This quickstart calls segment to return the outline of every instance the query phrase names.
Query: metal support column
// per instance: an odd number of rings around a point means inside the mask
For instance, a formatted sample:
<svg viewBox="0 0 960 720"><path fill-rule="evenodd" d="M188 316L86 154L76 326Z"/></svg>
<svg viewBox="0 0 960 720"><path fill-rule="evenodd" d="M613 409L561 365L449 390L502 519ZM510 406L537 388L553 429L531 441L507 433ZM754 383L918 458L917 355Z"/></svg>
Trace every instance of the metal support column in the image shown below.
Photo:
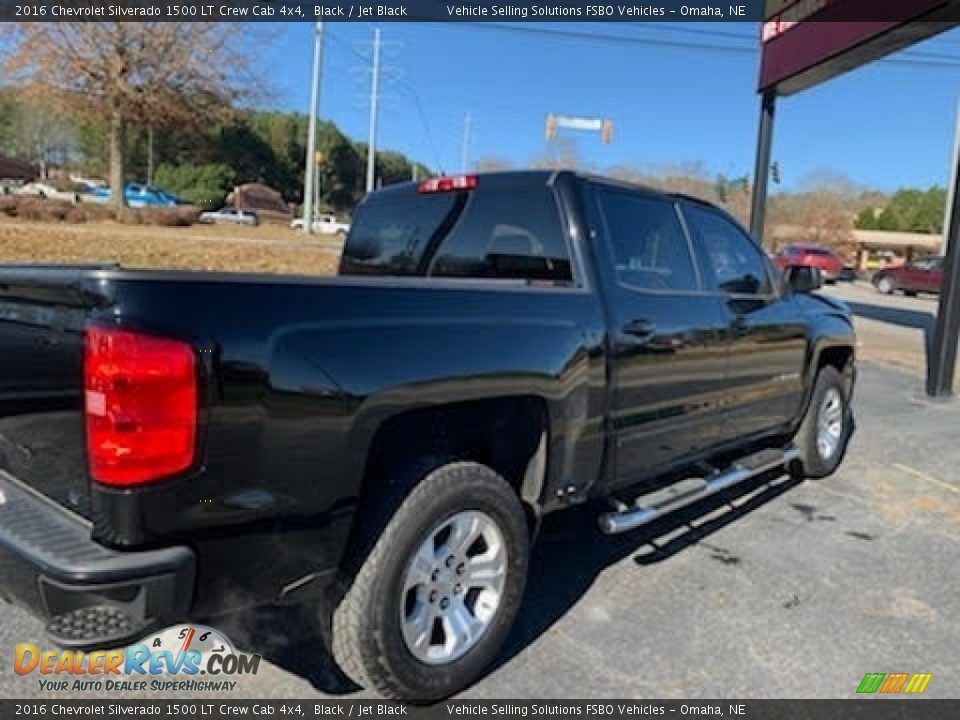
<svg viewBox="0 0 960 720"><path fill-rule="evenodd" d="M751 234L757 243L762 246L771 159L773 127L776 103L776 95L774 91L769 91L762 95L760 113L757 148L752 199L750 228Z"/></svg>
<svg viewBox="0 0 960 720"><path fill-rule="evenodd" d="M960 176L960 166L953 168L951 194L952 202L950 206L942 284L933 342L928 352L926 392L931 397L947 397L952 395L958 343L960 339L960 256Z"/></svg>

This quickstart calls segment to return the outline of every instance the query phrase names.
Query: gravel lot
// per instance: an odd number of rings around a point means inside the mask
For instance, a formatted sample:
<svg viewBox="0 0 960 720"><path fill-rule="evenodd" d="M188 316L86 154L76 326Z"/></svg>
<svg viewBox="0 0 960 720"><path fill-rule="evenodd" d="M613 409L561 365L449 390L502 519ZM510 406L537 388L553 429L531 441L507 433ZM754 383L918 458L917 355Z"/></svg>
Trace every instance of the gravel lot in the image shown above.
<svg viewBox="0 0 960 720"><path fill-rule="evenodd" d="M762 478L635 533L609 538L596 531L594 508L582 508L550 518L536 549L527 599L509 647L488 677L464 694L474 698L736 698L851 697L865 672L933 672L926 696L960 698L960 574L960 487L955 470L960 460L955 428L960 427L960 402L934 404L923 399L917 352L922 329L864 318L861 324L863 362L855 402L859 426L841 471L825 481L796 483L785 478ZM244 650L261 653L268 661L256 677L241 679L233 697L367 696L336 673L306 612L270 609L225 620L218 625ZM18 642L42 642L42 625L20 609L2 606L0 616L0 697L53 697L39 689L36 677L22 678L12 673L13 647ZM841 286L835 291L850 302L894 313L936 311L935 300L886 299L864 288Z"/></svg>

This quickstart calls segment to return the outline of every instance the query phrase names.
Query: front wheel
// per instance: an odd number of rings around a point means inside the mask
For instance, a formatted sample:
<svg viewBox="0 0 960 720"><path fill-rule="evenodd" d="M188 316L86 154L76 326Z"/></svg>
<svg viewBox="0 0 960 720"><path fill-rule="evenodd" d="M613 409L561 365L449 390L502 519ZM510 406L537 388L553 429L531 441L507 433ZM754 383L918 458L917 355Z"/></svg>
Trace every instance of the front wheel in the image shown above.
<svg viewBox="0 0 960 720"><path fill-rule="evenodd" d="M795 475L804 477L821 478L832 474L840 464L853 428L853 420L843 379L839 372L832 366L825 366L818 372L809 407L793 442L800 452L799 467L795 468Z"/></svg>
<svg viewBox="0 0 960 720"><path fill-rule="evenodd" d="M883 276L877 283L876 287L880 293L888 295L893 294L896 288L892 279L888 276Z"/></svg>
<svg viewBox="0 0 960 720"><path fill-rule="evenodd" d="M435 469L416 484L389 519L334 612L332 648L336 663L358 684L376 689L386 697L411 701L432 701L447 697L477 680L498 653L512 625L524 591L528 560L528 530L524 513L515 491L493 470L475 463L457 462Z"/></svg>

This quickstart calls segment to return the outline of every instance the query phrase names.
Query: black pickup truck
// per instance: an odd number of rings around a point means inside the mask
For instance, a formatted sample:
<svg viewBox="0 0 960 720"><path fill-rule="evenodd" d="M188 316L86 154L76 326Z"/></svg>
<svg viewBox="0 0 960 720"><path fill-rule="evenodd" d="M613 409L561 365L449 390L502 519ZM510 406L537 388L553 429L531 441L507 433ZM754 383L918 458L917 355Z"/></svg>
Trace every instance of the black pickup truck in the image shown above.
<svg viewBox="0 0 960 720"><path fill-rule="evenodd" d="M531 171L448 177L394 186L370 194L357 209L336 279L126 270L115 266L0 266L0 593L45 618L52 641L71 647L116 647L162 625L258 604L313 603L326 625L334 658L349 676L389 697L424 701L448 696L481 676L509 632L524 591L530 545L543 515L588 500L595 502L603 532L623 532L757 474L777 470L821 478L837 468L852 430L855 338L848 308L813 291L820 285L816 270L789 267L781 276L741 227L720 209L694 199L571 172Z"/></svg>

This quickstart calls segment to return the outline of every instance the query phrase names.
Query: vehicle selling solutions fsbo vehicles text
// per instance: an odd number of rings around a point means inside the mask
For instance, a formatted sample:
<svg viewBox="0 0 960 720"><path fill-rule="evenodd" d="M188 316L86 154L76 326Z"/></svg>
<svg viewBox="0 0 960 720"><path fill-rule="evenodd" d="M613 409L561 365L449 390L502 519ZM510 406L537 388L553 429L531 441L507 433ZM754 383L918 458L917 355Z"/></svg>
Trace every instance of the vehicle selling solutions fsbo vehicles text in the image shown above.
<svg viewBox="0 0 960 720"><path fill-rule="evenodd" d="M520 6L510 5L495 5L487 6L446 4L447 12L449 17L513 17L525 19L529 17L664 17L672 15L725 18L723 8L719 6L689 7L684 5L678 9L667 9L661 6L616 4L600 5L588 5L584 7L570 7L543 5ZM727 7L727 15L731 17L746 17L746 5L732 5Z"/></svg>

